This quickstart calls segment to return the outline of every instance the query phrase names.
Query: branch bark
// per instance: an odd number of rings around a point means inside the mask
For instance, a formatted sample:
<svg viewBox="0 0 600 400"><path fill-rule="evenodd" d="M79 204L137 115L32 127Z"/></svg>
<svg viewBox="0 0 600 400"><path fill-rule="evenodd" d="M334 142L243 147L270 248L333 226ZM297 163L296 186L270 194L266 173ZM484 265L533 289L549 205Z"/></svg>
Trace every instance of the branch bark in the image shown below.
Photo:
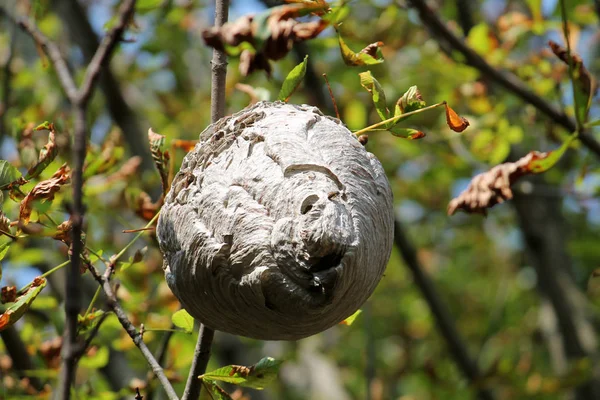
<svg viewBox="0 0 600 400"><path fill-rule="evenodd" d="M123 96L118 82L108 65L100 69L99 80L99 86L104 95L109 114L121 131L131 153L142 157L142 168L153 171L154 165L146 140L145 130L141 128L138 118ZM90 64L100 45L99 41L87 18L85 11L78 0L53 0L51 4L63 21L69 32L72 39L80 49L86 61Z"/></svg>
<svg viewBox="0 0 600 400"><path fill-rule="evenodd" d="M107 269L107 273L101 276L93 265L87 264L88 269L92 275L101 286L107 297L107 303L110 309L114 312L122 326L129 335L134 343L139 349L154 373L156 375L170 400L179 400L177 395L159 363L156 360L144 341L142 336L129 319L123 309L120 305L112 287L109 278L111 270Z"/></svg>
<svg viewBox="0 0 600 400"><path fill-rule="evenodd" d="M440 42L447 43L465 57L465 63L477 69L487 78L533 106L548 117L555 123L563 127L570 132L574 132L577 128L573 119L563 112L559 110L529 89L518 77L510 73L496 69L488 63L477 53L467 45L463 39L456 36L427 4L424 0L410 0L411 6L418 11L421 21ZM600 143L588 133L579 131L579 138L584 145L599 158L600 156Z"/></svg>
<svg viewBox="0 0 600 400"><path fill-rule="evenodd" d="M187 380L182 400L195 400L199 398L202 385L198 376L204 374L210 357L210 352L214 335L214 330L201 324L197 343L191 368ZM226 52L214 49L211 64L211 120L213 123L225 116L225 97L227 64L227 57ZM229 0L216 0L215 15L215 26L221 26L227 23L229 7Z"/></svg>
<svg viewBox="0 0 600 400"><path fill-rule="evenodd" d="M117 22L113 29L106 35L87 68L84 81L81 87L77 88L74 78L68 66L57 45L48 39L31 23L25 19L18 20L18 25L26 31L45 52L51 61L57 73L60 83L72 107L74 130L73 160L74 166L72 174L73 202L71 213L71 218L73 222L72 233L71 262L66 275L65 308L66 319L62 355L62 364L57 394L57 398L64 399L69 399L81 348L77 335L78 316L81 307L80 272L81 255L83 251L83 244L81 239L83 228L84 209L83 200L83 165L85 160L88 128L86 122L86 116L87 104L95 87L95 83L102 67L107 63L134 12L136 0L125 0L119 8ZM113 300L107 291L109 301Z"/></svg>

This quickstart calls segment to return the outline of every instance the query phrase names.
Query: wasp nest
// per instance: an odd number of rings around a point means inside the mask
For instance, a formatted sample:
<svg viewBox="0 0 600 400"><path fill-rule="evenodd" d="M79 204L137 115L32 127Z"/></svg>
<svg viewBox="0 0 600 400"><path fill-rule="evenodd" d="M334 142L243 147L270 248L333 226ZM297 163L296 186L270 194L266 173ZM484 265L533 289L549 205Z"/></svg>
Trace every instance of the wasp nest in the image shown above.
<svg viewBox="0 0 600 400"><path fill-rule="evenodd" d="M383 273L391 251L393 231L392 196L388 181L378 160L361 145L352 133L337 120L323 115L316 107L261 102L211 125L201 134L199 143L185 158L166 199L158 222L157 236L165 258L164 266L167 283L187 311L208 327L238 335L267 340L296 340L322 331L340 322L356 311L373 292Z"/></svg>

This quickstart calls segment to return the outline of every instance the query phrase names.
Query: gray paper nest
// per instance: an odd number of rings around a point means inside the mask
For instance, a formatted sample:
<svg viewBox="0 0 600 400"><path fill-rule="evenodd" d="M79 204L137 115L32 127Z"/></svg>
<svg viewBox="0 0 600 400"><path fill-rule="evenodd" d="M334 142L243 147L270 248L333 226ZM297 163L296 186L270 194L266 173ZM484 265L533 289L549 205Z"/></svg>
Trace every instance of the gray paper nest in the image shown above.
<svg viewBox="0 0 600 400"><path fill-rule="evenodd" d="M167 283L187 311L208 327L238 335L267 340L296 340L322 331L340 322L356 311L373 292L383 273L391 251L393 232L392 196L388 181L378 160L362 146L351 132L336 119L324 116L316 107L261 102L209 126L200 136L200 142L185 158L162 208L157 229L158 239L165 258L164 266Z"/></svg>

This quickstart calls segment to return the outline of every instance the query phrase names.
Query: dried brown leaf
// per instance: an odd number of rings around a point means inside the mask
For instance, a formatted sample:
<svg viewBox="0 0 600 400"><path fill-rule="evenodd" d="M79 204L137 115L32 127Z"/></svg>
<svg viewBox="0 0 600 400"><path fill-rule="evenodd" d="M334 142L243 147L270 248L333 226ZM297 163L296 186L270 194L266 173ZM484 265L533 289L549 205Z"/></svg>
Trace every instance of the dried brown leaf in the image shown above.
<svg viewBox="0 0 600 400"><path fill-rule="evenodd" d="M597 93L597 85L595 80L586 68L581 57L578 55L571 52L571 59L573 63L573 67L575 71L578 71L578 81L583 91L588 95ZM571 62L569 61L567 49L553 41L549 41L549 45L553 53L562 61L567 65Z"/></svg>
<svg viewBox="0 0 600 400"><path fill-rule="evenodd" d="M32 204L34 200L48 201L52 200L54 196L60 189L64 185L70 182L70 169L65 162L57 171L56 171L52 177L37 184L34 187L21 202L20 207L19 218L23 224L28 224L32 210Z"/></svg>
<svg viewBox="0 0 600 400"><path fill-rule="evenodd" d="M458 132L462 132L470 125L469 121L465 118L458 115L452 108L445 104L446 116L447 124L453 131Z"/></svg>
<svg viewBox="0 0 600 400"><path fill-rule="evenodd" d="M494 167L488 171L480 174L474 177L467 188L457 197L450 201L447 209L448 215L452 215L458 210L462 210L469 213L477 213L486 214L486 209L510 199L513 197L511 186L517 179L524 175L535 173L535 168L536 162L549 156L551 153L542 153L533 151L515 162L504 163Z"/></svg>
<svg viewBox="0 0 600 400"><path fill-rule="evenodd" d="M377 52L378 48L383 46L385 44L381 41L379 41L370 44L360 51L360 53L363 53L368 55L374 58L377 58Z"/></svg>
<svg viewBox="0 0 600 400"><path fill-rule="evenodd" d="M70 219L63 222L55 229L57 229L53 236L52 235L53 239L61 241L69 246L71 245L72 239L71 231L72 229L72 220Z"/></svg>
<svg viewBox="0 0 600 400"><path fill-rule="evenodd" d="M220 50L225 50L229 48L235 48L245 42L251 44L253 49L243 49L240 53L240 72L245 76L256 70L265 70L269 75L272 70L268 60L278 60L284 57L292 48L294 43L314 38L328 26L328 22L322 20L306 22L300 22L294 19L311 11L318 12L323 11L327 6L324 1L279 6L270 10L266 18L263 14L256 16L244 16L233 22L228 23L220 27L212 27L206 30L202 34L204 40L207 45Z"/></svg>

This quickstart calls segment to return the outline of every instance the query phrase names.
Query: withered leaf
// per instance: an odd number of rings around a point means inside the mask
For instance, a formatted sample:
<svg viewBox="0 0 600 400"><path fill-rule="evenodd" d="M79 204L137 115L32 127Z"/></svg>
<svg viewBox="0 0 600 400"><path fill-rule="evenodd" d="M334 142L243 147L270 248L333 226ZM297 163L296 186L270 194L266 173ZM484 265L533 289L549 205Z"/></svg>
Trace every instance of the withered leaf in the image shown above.
<svg viewBox="0 0 600 400"><path fill-rule="evenodd" d="M186 152L193 150L198 142L197 140L189 140L173 139L171 143L172 146L177 149L181 149Z"/></svg>
<svg viewBox="0 0 600 400"><path fill-rule="evenodd" d="M141 192L136 200L135 209L135 213L141 218L147 221L152 220L159 210L162 205L162 196L156 203L152 202L151 197L145 192Z"/></svg>
<svg viewBox="0 0 600 400"><path fill-rule="evenodd" d="M168 151L163 151L162 148L164 145L165 137L153 131L152 128L149 128L148 133L148 138L150 143L150 147L151 153L158 171L160 175L162 187L163 191L162 192L165 196L169 188L168 179L168 168L170 157Z"/></svg>
<svg viewBox="0 0 600 400"><path fill-rule="evenodd" d="M583 63L582 59L579 55L571 53L571 59L575 70L578 71L578 79L582 89L589 95L596 92L597 88L595 80ZM570 61L569 61L567 49L553 41L549 41L549 45L554 54L562 61L569 66Z"/></svg>
<svg viewBox="0 0 600 400"><path fill-rule="evenodd" d="M240 55L240 72L245 76L256 70L265 70L269 75L272 70L268 60L278 60L284 57L292 48L294 43L314 38L329 25L323 20L304 22L298 22L295 18L311 13L322 11L328 7L325 2L300 2L302 3L275 7L255 16L245 16L219 27L213 27L203 31L202 35L205 42L208 46L224 51L233 56Z"/></svg>
<svg viewBox="0 0 600 400"><path fill-rule="evenodd" d="M545 153L533 151L522 158L514 162L503 163L494 167L488 171L475 176L471 181L468 187L457 197L450 201L447 209L448 215L452 215L458 210L462 210L469 213L477 213L486 214L486 209L510 199L513 197L511 186L517 179L525 175L536 173L540 170L537 167L539 161L545 159L550 156L551 152Z"/></svg>
<svg viewBox="0 0 600 400"><path fill-rule="evenodd" d="M72 237L71 233L73 224L71 219L63 222L57 227L55 232L52 237L53 239L61 241L69 246L72 241Z"/></svg>
<svg viewBox="0 0 600 400"><path fill-rule="evenodd" d="M55 140L55 129L54 124L47 122L35 128L35 130L49 130L48 143L40 151L38 160L28 171L25 177L28 180L37 177L56 157L58 153L58 147Z"/></svg>
<svg viewBox="0 0 600 400"><path fill-rule="evenodd" d="M34 187L21 202L20 207L19 218L23 224L28 224L32 210L32 203L37 200L44 202L53 200L54 196L60 189L64 185L70 182L70 169L65 162L57 171L56 171L52 177L37 184Z"/></svg>
<svg viewBox="0 0 600 400"><path fill-rule="evenodd" d="M379 64L384 61L380 55L379 48L383 46L383 42L376 42L369 45L357 53L353 52L338 33L338 39L342 58L346 65L351 66L359 66Z"/></svg>
<svg viewBox="0 0 600 400"><path fill-rule="evenodd" d="M470 125L469 121L465 118L458 115L452 108L445 104L446 116L446 120L448 125L453 131L458 132L462 132Z"/></svg>
<svg viewBox="0 0 600 400"><path fill-rule="evenodd" d="M13 304L6 309L0 316L0 331L1 331L17 322L25 313L29 308L31 304L46 285L46 279L39 277L34 280L26 291L22 294L15 298Z"/></svg>
<svg viewBox="0 0 600 400"><path fill-rule="evenodd" d="M566 49L555 42L549 40L549 45L556 56L566 64L572 66L572 71L575 82L573 82L574 88L575 104L576 108L575 111L578 122L585 123L587 120L592 99L597 90L597 85L595 80L586 68L581 57L573 52L569 53Z"/></svg>

